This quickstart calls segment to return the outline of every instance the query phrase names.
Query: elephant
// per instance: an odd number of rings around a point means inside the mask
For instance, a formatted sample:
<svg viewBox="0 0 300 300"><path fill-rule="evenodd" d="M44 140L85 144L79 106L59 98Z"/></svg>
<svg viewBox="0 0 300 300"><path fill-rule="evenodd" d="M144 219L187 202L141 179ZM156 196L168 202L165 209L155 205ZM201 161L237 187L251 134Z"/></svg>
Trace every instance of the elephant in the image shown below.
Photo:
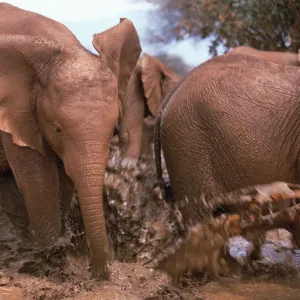
<svg viewBox="0 0 300 300"><path fill-rule="evenodd" d="M253 56L260 57L274 63L285 65L296 66L300 66L300 55L297 54L292 52L267 51L259 50L246 46L239 46L227 53L230 54L240 54L249 55Z"/></svg>
<svg viewBox="0 0 300 300"><path fill-rule="evenodd" d="M139 158L141 153L148 155L152 153L151 147L154 125L154 119L161 101L180 79L177 74L159 60L145 53L144 53L138 62L130 78L124 99L123 108L123 114L120 123L119 140L124 164L135 165Z"/></svg>
<svg viewBox="0 0 300 300"><path fill-rule="evenodd" d="M211 59L192 70L168 95L162 103L157 114L154 132L155 138L155 154L158 182L163 183L161 163L161 147L163 152L170 181L173 200L180 209L185 223L193 225L201 220L201 212L213 197L238 189L253 185L266 184L277 181L284 181L300 184L299 154L300 150L300 114L300 97L299 91L300 71L298 67L275 64L257 57L235 54L226 54ZM258 250L256 246L252 258L259 256ZM204 197L206 201L191 201ZM286 229L291 230L293 225L289 224ZM253 241L260 245L260 241Z"/></svg>
<svg viewBox="0 0 300 300"><path fill-rule="evenodd" d="M65 183L69 182L76 192L79 200L90 256L92 276L98 279L110 277L107 262L109 249L103 210L103 182L109 151L109 142L119 117L119 104L123 97L128 81L142 51L139 38L134 26L129 19L121 18L119 24L93 36L93 45L99 55L94 54L84 48L76 37L62 24L38 14L26 11L6 3L0 3L0 96L1 168L9 167L12 171L25 202L29 218L31 236L37 246L44 247L52 245L62 234L62 215L61 204L65 205L70 200L73 189L68 188ZM63 162L59 168L58 160Z"/></svg>

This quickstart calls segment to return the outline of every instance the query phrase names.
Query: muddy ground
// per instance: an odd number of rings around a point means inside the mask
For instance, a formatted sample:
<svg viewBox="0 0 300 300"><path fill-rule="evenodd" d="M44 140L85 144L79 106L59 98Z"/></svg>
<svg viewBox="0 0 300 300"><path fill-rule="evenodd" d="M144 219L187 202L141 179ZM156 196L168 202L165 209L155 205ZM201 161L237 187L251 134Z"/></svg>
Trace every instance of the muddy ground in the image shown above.
<svg viewBox="0 0 300 300"><path fill-rule="evenodd" d="M29 239L27 230L28 224L25 207L11 174L5 172L0 177L0 300L27 299L76 299L129 300L188 299L193 300L207 299L216 300L235 299L239 300L248 299L262 300L267 299L300 299L300 250L291 251L290 235L284 230L269 232L263 250L264 259L251 269L233 270L231 277L222 277L217 282L202 275L192 278L185 277L178 287L171 287L165 274L135 262L141 246L141 227L155 215L159 219L161 209L153 192L152 187L155 177L153 166L140 163L139 170L125 171L118 167L114 157L112 155L106 178L106 216L112 252L110 268L111 272L111 281L95 282L90 279L90 275L78 204L74 201L70 214L66 219L66 234L55 247L42 252L36 249ZM230 241L231 254L236 257L243 257L246 253L247 242L239 237Z"/></svg>

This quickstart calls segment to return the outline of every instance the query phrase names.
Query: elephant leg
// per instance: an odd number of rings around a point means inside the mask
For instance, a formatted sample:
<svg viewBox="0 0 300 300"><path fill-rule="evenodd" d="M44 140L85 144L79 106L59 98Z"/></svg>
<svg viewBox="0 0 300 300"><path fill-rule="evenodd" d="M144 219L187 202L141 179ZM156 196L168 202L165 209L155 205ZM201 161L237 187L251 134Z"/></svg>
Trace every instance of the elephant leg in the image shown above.
<svg viewBox="0 0 300 300"><path fill-rule="evenodd" d="M140 79L140 75L138 72L134 72L131 77L129 81L124 101L123 116L120 123L119 140L120 146L122 150L122 158L123 156L122 165L125 167L135 166L137 163L141 153L142 141L142 137L144 114L145 107L143 87Z"/></svg>
<svg viewBox="0 0 300 300"><path fill-rule="evenodd" d="M252 244L247 250L249 260L256 260L261 258L261 247L265 242L265 236L267 231L275 229L281 228L285 229L291 233L295 242L299 247L300 243L300 225L300 216L300 206L298 206L295 211L292 211L293 208L289 208L283 211L276 212L273 216L269 216L263 217L263 220L257 225L251 226L241 235L247 240L252 242Z"/></svg>
<svg viewBox="0 0 300 300"><path fill-rule="evenodd" d="M29 219L32 238L40 244L38 245L45 247L54 242L60 237L62 228L60 206L59 181L55 157L47 145L45 145L45 157L41 156L38 152L28 147L20 147L13 143L11 135L2 131L1 137L6 156L13 173L19 189L25 201Z"/></svg>
<svg viewBox="0 0 300 300"><path fill-rule="evenodd" d="M265 242L266 241L265 236L265 232L260 233L262 234L256 236L251 240L251 244L247 250L247 255L249 260L258 260L262 259L261 247Z"/></svg>
<svg viewBox="0 0 300 300"><path fill-rule="evenodd" d="M81 233L84 227L82 220L82 216L79 209L72 209L72 201L74 201L76 196L73 182L70 178L66 173L62 162L60 161L58 164L58 170L60 187L61 203L62 220L63 220L62 226L63 226L62 230L65 232L71 229L72 231L72 237L71 241L75 248L68 253L76 256L86 254L86 242L83 235L79 233Z"/></svg>
<svg viewBox="0 0 300 300"><path fill-rule="evenodd" d="M220 251L220 264L222 267L222 271L224 271L224 275L229 275L230 271L237 272L239 272L241 267L240 264L237 259L232 256L231 257L229 246L227 243Z"/></svg>
<svg viewBox="0 0 300 300"><path fill-rule="evenodd" d="M61 203L61 207L62 215L63 219L64 219L70 210L73 198L75 196L74 185L72 181L67 175L63 166L62 162L59 162L58 167L58 171L60 187Z"/></svg>
<svg viewBox="0 0 300 300"><path fill-rule="evenodd" d="M129 166L128 167L136 165L139 159L141 153L142 141L142 134L143 126L141 121L140 124L135 125L135 127L128 128L128 129L125 133L122 127L120 138L120 146L122 150L121 151L123 157L122 162L123 167ZM122 123L121 126L123 125Z"/></svg>
<svg viewBox="0 0 300 300"><path fill-rule="evenodd" d="M152 149L152 145L154 137L154 132L155 118L151 116L148 116L148 117L144 119L143 127L142 146L141 151L141 155L145 157L152 157L154 158L153 150Z"/></svg>
<svg viewBox="0 0 300 300"><path fill-rule="evenodd" d="M5 152L4 147L1 141L0 142L0 169L1 171L5 170L10 169L10 167L6 157L6 153Z"/></svg>

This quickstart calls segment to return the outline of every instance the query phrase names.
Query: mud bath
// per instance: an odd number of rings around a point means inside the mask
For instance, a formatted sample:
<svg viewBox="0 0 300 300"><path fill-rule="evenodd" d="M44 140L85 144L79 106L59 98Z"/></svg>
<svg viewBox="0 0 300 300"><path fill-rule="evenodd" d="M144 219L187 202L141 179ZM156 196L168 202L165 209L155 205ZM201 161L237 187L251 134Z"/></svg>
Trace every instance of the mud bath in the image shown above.
<svg viewBox="0 0 300 300"><path fill-rule="evenodd" d="M267 242L263 248L264 259L252 268L252 272L244 270L229 277L223 277L218 281L212 281L201 274L196 278L184 278L181 284L175 287L168 286L168 277L159 271L144 267L135 262L141 252L151 255L153 249L140 249L143 245L143 234L149 221L155 221L173 216L168 207L162 205L159 192L152 188L156 176L152 164L140 163L138 170L120 169L117 159L118 153L113 148L106 177L105 206L109 236L112 245L111 281L95 282L90 278L81 218L78 209L78 204L74 201L72 210L66 222L68 230L64 238L52 249L41 253L29 242L26 229L28 225L25 207L11 174L6 173L0 176L0 300L29 299L86 299L121 300L196 299L210 299L214 300L235 299L300 299L300 281L298 273L300 269L300 251L290 252L290 235L284 230L280 230L279 240L277 231L268 233ZM231 240L231 254L237 257L245 256L248 243L239 237ZM180 235L180 227L176 219L171 219L172 226L166 229L174 235ZM76 254L80 248L80 255Z"/></svg>
<svg viewBox="0 0 300 300"><path fill-rule="evenodd" d="M282 299L299 299L300 291L300 281L295 269L289 264L291 258L299 264L300 258L299 251L289 259L288 252L278 253L274 250L279 249L271 243L280 243L276 233L269 234L270 238L263 251L269 255L260 267L260 269L252 274L248 273L228 278L221 278L218 282L209 280L205 278L189 279L184 280L181 285L175 288L168 286L167 275L147 269L135 263L124 263L114 262L111 266L111 281L96 283L86 277L74 276L64 281L48 277L39 278L22 274L12 274L13 278L8 285L0 288L0 299L74 299L79 300L83 299L124 300L135 300L184 299L198 300L202 299L221 300L228 299L244 300L249 299L253 300ZM235 241L231 247L241 252L246 251L244 247L239 245L241 241ZM281 234L282 239L286 239L289 235L283 230ZM8 290L10 294L4 297ZM271 262L268 262L268 258L271 257Z"/></svg>

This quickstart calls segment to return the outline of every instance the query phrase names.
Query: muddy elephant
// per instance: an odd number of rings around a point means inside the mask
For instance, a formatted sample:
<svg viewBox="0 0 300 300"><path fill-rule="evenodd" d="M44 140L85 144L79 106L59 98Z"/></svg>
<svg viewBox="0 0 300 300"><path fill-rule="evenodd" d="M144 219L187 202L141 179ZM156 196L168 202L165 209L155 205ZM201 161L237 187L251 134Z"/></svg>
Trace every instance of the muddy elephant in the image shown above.
<svg viewBox="0 0 300 300"><path fill-rule="evenodd" d="M147 54L144 54L139 60L130 78L124 99L123 108L123 115L120 124L119 140L122 151L123 162L135 165L139 158L141 153L153 153L148 147L151 147L154 124L154 118L161 101L179 80L179 76L167 66L157 59Z"/></svg>
<svg viewBox="0 0 300 300"><path fill-rule="evenodd" d="M257 50L257 49L245 46L239 46L230 51L228 54L240 54L249 55L253 56L260 57L274 63L285 65L296 66L300 66L300 55L297 54L292 52L288 52L270 51Z"/></svg>
<svg viewBox="0 0 300 300"><path fill-rule="evenodd" d="M204 207L198 204L192 205L190 199L198 199L203 195L208 202L212 197L251 185L263 184L278 181L285 181L300 184L299 154L300 150L300 133L299 118L300 96L299 91L300 69L294 66L284 66L276 64L251 56L233 54L219 56L204 63L193 70L184 79L163 101L156 118L155 131L155 151L157 172L159 181L163 181L162 175L160 151L162 147L169 176L174 199L181 209L184 221L192 224L198 222Z"/></svg>
<svg viewBox="0 0 300 300"><path fill-rule="evenodd" d="M64 25L43 16L4 3L0 5L0 126L3 149L2 167L10 167L26 203L33 238L39 245L48 246L57 240L62 234L61 208L62 196L67 197L63 182L71 181L78 195L89 248L93 276L97 278L107 278L109 274L107 267L108 243L103 212L102 197L104 173L109 151L109 141L119 116L119 102L123 98L129 78L141 52L139 38L133 24L127 19L121 19L119 24L99 34L93 35L93 45L100 55L94 55L83 47L77 39ZM63 163L63 169L58 169L57 158Z"/></svg>

